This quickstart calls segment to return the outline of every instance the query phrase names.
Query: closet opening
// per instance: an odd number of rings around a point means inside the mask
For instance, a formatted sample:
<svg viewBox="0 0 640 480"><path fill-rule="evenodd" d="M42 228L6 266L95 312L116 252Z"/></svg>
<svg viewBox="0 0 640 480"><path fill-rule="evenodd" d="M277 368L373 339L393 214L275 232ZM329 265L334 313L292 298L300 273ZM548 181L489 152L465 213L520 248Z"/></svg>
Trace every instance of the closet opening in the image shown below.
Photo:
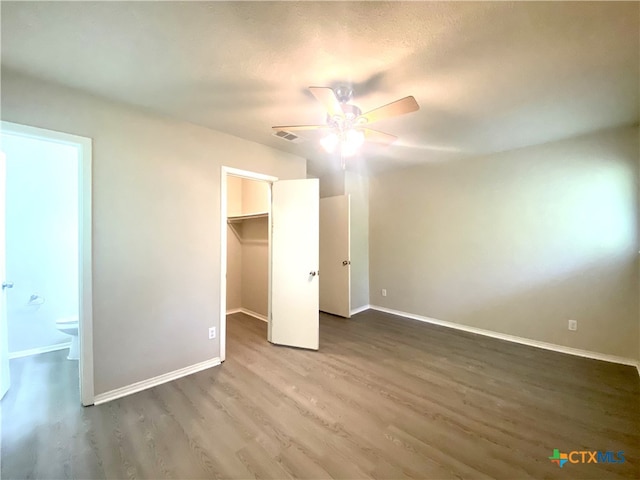
<svg viewBox="0 0 640 480"><path fill-rule="evenodd" d="M271 211L271 185L278 178L255 173L224 167L222 171L221 206L221 270L220 357L223 362L226 357L227 322L234 322L234 314L243 314L267 323L267 334L264 339L266 343L270 327L271 235L270 221Z"/></svg>

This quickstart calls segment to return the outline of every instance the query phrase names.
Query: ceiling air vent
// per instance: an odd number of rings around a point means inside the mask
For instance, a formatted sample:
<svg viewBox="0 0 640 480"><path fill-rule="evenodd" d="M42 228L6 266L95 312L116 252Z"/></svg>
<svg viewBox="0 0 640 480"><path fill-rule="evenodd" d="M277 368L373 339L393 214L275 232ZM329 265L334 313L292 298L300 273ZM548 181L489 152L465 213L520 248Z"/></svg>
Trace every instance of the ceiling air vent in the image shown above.
<svg viewBox="0 0 640 480"><path fill-rule="evenodd" d="M277 130L273 135L287 141L294 143L300 143L304 140L302 138L290 132L289 132L282 130Z"/></svg>

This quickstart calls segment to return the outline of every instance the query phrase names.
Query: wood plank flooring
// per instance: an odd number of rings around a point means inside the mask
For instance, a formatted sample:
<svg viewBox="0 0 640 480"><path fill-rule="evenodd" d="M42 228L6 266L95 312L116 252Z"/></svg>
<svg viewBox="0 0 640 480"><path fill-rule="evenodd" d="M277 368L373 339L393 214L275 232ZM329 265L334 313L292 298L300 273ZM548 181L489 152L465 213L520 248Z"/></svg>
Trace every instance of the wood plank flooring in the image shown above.
<svg viewBox="0 0 640 480"><path fill-rule="evenodd" d="M77 363L65 360L65 351L12 360L13 387L2 402L2 478L153 478L505 478L588 478L640 478L640 381L635 368L564 355L447 329L368 310L348 320L321 314L321 351L315 352L274 346L266 342L266 324L240 313L228 317L227 361L221 366L97 407L80 407L77 386ZM575 450L623 451L626 462L553 465L548 458L556 448L565 453Z"/></svg>

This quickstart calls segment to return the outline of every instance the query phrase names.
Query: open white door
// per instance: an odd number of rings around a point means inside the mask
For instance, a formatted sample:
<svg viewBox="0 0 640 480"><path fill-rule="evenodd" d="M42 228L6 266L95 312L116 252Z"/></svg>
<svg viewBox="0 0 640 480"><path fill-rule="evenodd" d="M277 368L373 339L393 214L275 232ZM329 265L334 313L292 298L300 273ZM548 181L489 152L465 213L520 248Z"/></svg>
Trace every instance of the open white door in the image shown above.
<svg viewBox="0 0 640 480"><path fill-rule="evenodd" d="M317 350L319 346L319 285L318 281L319 249L319 181L315 179L276 181L272 186L272 201L271 220L272 224L271 275L271 302L268 340L275 344Z"/></svg>
<svg viewBox="0 0 640 480"><path fill-rule="evenodd" d="M343 317L350 318L351 307L350 300L350 195L345 195L320 198L320 269L322 273L319 283L319 303L321 311Z"/></svg>
<svg viewBox="0 0 640 480"><path fill-rule="evenodd" d="M9 356L8 347L8 332L6 308L6 287L12 284L5 282L6 268L5 227L5 212L6 190L6 160L4 152L0 152L0 283L2 283L2 290L0 293L0 399L5 395L10 386Z"/></svg>

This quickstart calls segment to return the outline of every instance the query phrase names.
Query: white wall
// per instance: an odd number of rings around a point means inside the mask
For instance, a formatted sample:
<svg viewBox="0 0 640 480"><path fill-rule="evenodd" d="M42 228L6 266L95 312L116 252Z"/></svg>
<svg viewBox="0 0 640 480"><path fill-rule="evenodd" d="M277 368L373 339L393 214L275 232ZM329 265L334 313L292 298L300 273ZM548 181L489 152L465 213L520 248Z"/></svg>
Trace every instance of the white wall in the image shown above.
<svg viewBox="0 0 640 480"><path fill-rule="evenodd" d="M478 158L422 166L381 174L370 180L371 304L520 337L629 358L638 358L638 162L638 128L624 128ZM567 330L568 318L579 321L576 333ZM379 295L382 288L388 289L386 298Z"/></svg>
<svg viewBox="0 0 640 480"><path fill-rule="evenodd" d="M6 296L4 291L0 291L0 401L8 390L10 386L10 373L8 343L8 331L6 313ZM0 189L4 189L6 184L5 154L0 149ZM5 223L5 212L6 200L5 196L0 195L0 225ZM5 255L0 255L0 274L4 273L6 269ZM0 252L5 252L5 235L0 235ZM2 436L0 433L0 452L2 447ZM2 422L2 410L0 406L0 422Z"/></svg>
<svg viewBox="0 0 640 480"><path fill-rule="evenodd" d="M99 394L220 356L219 339L208 341L208 327L220 325L220 173L223 165L275 176L282 179L306 178L306 160L261 145L191 124L177 121L2 69L2 119L93 138L93 297L95 394Z"/></svg>
<svg viewBox="0 0 640 480"><path fill-rule="evenodd" d="M7 290L7 305L9 348L11 353L68 342L70 337L56 330L55 323L58 318L78 315L78 155L76 147L52 142L11 135L2 134L2 149L6 154L6 251L7 259L6 278L14 283L14 288ZM32 295L40 297L34 301L30 301Z"/></svg>

